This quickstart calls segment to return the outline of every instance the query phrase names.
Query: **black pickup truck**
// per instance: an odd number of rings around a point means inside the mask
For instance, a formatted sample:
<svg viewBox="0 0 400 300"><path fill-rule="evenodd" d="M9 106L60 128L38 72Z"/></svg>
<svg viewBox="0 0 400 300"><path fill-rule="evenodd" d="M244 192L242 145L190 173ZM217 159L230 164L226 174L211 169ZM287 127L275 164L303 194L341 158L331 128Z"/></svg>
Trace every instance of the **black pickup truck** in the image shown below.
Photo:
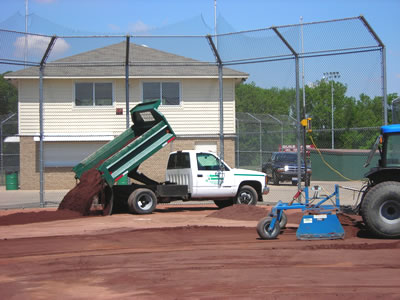
<svg viewBox="0 0 400 300"><path fill-rule="evenodd" d="M298 170L297 161L297 153L293 152L273 152L270 160L262 166L262 172L266 173L269 180L271 180L274 185L279 185L280 182L285 181L291 181L293 185L297 185L297 168ZM303 159L301 162L301 180L305 182L305 184L309 186L311 178L312 171L311 166L307 165L307 172L305 169L305 165Z"/></svg>

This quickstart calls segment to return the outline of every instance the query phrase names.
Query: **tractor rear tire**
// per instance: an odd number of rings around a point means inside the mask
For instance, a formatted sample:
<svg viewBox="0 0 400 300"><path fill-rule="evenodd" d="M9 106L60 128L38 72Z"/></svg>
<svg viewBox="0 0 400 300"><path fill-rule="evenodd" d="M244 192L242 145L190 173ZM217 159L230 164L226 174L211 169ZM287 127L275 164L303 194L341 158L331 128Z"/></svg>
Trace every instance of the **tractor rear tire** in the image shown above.
<svg viewBox="0 0 400 300"><path fill-rule="evenodd" d="M400 182L392 181L386 181L388 182L383 182L369 189L363 200L361 207L361 213L364 222L367 228L374 236L382 238L396 238L400 237Z"/></svg>
<svg viewBox="0 0 400 300"><path fill-rule="evenodd" d="M155 210L157 203L157 198L155 194L152 190L145 188L139 188L132 192L128 199L128 204L130 213L141 214L150 214Z"/></svg>

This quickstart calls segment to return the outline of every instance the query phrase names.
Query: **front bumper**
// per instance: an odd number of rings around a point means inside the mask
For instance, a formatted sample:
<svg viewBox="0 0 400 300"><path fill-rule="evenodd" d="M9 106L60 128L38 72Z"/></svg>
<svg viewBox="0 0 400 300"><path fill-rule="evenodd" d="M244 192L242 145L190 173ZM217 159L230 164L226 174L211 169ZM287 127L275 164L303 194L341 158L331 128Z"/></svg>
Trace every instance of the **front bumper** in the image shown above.
<svg viewBox="0 0 400 300"><path fill-rule="evenodd" d="M269 187L265 186L263 190L263 193L261 194L266 195L268 194L270 190Z"/></svg>

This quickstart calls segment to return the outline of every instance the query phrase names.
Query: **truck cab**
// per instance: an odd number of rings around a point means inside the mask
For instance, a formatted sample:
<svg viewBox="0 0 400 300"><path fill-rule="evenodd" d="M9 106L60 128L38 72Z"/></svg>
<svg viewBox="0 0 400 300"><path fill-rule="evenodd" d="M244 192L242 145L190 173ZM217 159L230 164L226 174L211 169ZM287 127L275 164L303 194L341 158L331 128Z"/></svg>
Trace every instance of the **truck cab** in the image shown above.
<svg viewBox="0 0 400 300"><path fill-rule="evenodd" d="M262 195L267 194L269 190L266 184L266 174L255 171L231 168L217 156L213 153L193 150L184 150L170 153L166 173L166 181L180 185L188 185L188 198L193 200L198 199L203 199L214 200L218 207L222 207L234 204L256 204L257 201L262 201Z"/></svg>
<svg viewBox="0 0 400 300"><path fill-rule="evenodd" d="M381 135L377 139L364 166L368 167L372 159L377 150L379 150L380 156L379 163L377 167L373 167L370 171L365 174L365 177L369 179L372 185L376 185L378 183L392 180L396 181L400 181L400 124L394 124L392 125L382 126L381 131Z"/></svg>

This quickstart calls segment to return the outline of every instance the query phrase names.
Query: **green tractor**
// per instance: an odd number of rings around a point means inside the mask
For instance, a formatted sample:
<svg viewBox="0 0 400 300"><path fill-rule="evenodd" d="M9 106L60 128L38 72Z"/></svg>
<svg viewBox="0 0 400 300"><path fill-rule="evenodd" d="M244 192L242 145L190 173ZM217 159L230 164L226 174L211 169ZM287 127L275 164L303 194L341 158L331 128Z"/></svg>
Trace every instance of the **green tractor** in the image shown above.
<svg viewBox="0 0 400 300"><path fill-rule="evenodd" d="M381 156L377 167L373 167L364 175L368 179L368 183L362 191L362 200L359 207L359 212L368 230L377 237L388 238L396 238L400 237L400 124L381 126L381 133L374 145L364 166L367 167L378 149ZM393 122L399 122L397 109L396 111L397 104L400 104L400 97L393 102Z"/></svg>

